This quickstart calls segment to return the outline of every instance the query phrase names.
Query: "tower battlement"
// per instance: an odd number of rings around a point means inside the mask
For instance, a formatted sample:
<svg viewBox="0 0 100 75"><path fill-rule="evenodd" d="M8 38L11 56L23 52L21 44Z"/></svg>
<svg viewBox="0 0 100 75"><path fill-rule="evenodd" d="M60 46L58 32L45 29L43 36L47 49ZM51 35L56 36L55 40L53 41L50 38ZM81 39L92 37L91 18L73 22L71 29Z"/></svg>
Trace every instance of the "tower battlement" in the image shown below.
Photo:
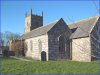
<svg viewBox="0 0 100 75"><path fill-rule="evenodd" d="M29 14L26 13L25 18L25 29L24 34L28 33L29 32L34 29L39 28L37 27L43 26L43 13L42 11L42 16L40 15L32 14L32 8Z"/></svg>

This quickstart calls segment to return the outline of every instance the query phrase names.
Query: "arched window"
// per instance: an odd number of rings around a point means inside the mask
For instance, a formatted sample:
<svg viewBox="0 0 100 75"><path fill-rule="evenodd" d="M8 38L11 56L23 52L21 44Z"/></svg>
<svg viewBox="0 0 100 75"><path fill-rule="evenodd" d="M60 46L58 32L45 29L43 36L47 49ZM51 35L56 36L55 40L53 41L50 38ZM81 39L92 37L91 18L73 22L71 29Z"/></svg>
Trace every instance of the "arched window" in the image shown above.
<svg viewBox="0 0 100 75"><path fill-rule="evenodd" d="M26 53L28 49L28 42L25 42L24 45L24 53Z"/></svg>
<svg viewBox="0 0 100 75"><path fill-rule="evenodd" d="M64 36L60 36L59 39L59 53L63 54L62 53L64 54L65 52L65 40Z"/></svg>
<svg viewBox="0 0 100 75"><path fill-rule="evenodd" d="M40 39L39 38L38 43L39 53L41 53L42 49L42 43Z"/></svg>
<svg viewBox="0 0 100 75"><path fill-rule="evenodd" d="M31 39L30 44L30 49L32 52L33 48L33 43Z"/></svg>

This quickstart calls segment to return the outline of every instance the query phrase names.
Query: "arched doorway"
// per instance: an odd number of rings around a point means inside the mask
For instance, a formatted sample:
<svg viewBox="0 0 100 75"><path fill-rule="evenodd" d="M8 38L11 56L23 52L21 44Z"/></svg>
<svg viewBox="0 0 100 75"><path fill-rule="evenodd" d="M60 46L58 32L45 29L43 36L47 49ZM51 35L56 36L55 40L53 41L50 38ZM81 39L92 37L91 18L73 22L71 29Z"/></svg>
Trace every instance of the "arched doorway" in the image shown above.
<svg viewBox="0 0 100 75"><path fill-rule="evenodd" d="M63 35L59 37L59 58L61 59L66 58L65 53L66 55L66 44L65 37Z"/></svg>
<svg viewBox="0 0 100 75"><path fill-rule="evenodd" d="M43 51L41 53L41 61L46 61L46 53L47 52Z"/></svg>

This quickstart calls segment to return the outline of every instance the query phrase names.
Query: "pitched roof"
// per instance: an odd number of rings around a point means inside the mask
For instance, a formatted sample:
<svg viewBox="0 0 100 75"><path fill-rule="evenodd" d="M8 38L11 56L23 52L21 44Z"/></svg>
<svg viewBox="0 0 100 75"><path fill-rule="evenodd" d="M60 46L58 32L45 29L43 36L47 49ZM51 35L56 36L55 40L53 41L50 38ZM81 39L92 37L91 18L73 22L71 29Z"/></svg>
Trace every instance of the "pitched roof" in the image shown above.
<svg viewBox="0 0 100 75"><path fill-rule="evenodd" d="M77 28L72 34L70 37L70 39L78 38L85 37L89 36L89 34L94 26L95 26L99 18L99 16L96 16L89 18L79 21L72 23L73 24L68 24L69 28L72 29Z"/></svg>
<svg viewBox="0 0 100 75"><path fill-rule="evenodd" d="M55 21L45 26L42 26L37 28L33 30L28 33L22 35L22 38L25 39L31 38L45 34L55 25L57 25L55 24L59 22L57 21L59 21L63 18L60 19Z"/></svg>

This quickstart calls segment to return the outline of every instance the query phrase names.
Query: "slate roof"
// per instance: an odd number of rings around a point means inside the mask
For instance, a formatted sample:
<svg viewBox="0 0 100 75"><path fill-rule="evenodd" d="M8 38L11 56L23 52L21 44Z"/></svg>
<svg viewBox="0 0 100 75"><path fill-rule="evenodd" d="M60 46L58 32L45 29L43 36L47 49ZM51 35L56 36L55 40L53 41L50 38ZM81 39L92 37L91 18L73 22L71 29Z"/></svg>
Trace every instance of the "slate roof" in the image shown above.
<svg viewBox="0 0 100 75"><path fill-rule="evenodd" d="M81 38L81 37L85 37L89 36L90 33L92 29L96 24L99 18L99 16L96 16L89 18L79 21L75 22L71 24L68 24L68 27L71 29L77 28L76 29L72 34L70 37L70 39Z"/></svg>
<svg viewBox="0 0 100 75"><path fill-rule="evenodd" d="M74 30L71 36L70 35L70 39L81 38L81 37L85 37L89 36L90 32L92 29L96 24L99 18L99 16L95 16L93 17L92 17L79 21L69 24L68 23L68 27L72 30L73 29ZM26 34L23 34L22 37L24 39L32 38L38 36L45 34L47 34L48 31L55 25L57 25L55 24L59 22L57 21L59 21L63 18L60 19L55 21L45 26L42 26L33 30ZM75 30L75 28L76 28L76 29Z"/></svg>
<svg viewBox="0 0 100 75"><path fill-rule="evenodd" d="M57 25L55 24L63 18L60 19L55 21L45 26L42 26L31 31L29 33L23 34L21 38L24 39L32 38L38 36L45 34L55 25Z"/></svg>

